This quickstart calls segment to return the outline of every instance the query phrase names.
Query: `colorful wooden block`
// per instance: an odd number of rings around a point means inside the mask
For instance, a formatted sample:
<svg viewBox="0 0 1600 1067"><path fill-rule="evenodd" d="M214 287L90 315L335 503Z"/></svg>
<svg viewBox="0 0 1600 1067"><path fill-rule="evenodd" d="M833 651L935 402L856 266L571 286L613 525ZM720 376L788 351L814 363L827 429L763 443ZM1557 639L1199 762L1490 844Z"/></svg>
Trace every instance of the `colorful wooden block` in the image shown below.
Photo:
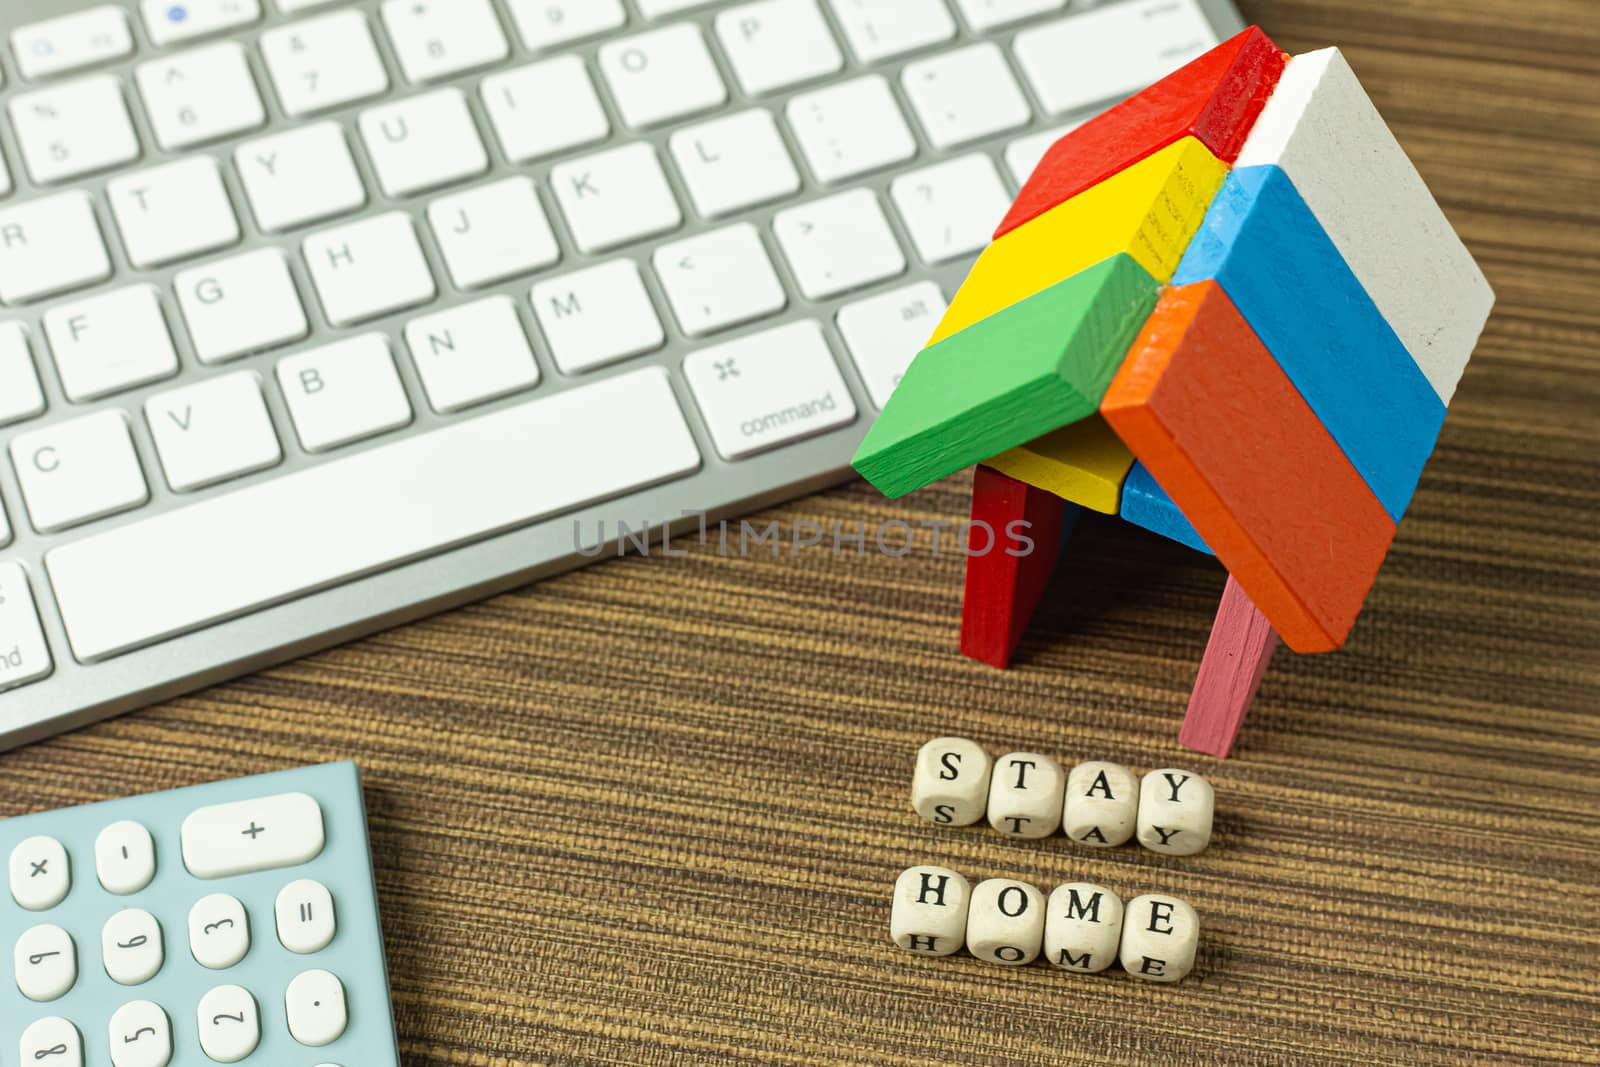
<svg viewBox="0 0 1600 1067"><path fill-rule="evenodd" d="M1124 483L1121 506L1119 514L1124 520L1210 555L1215 555L1194 527L1142 463L1135 461Z"/></svg>
<svg viewBox="0 0 1600 1067"><path fill-rule="evenodd" d="M1448 404L1492 307L1494 295L1486 279L1338 50L1330 48L1293 57L1237 157L1239 168L1274 165L1283 169L1368 295L1423 372L1442 403Z"/></svg>
<svg viewBox="0 0 1600 1067"><path fill-rule="evenodd" d="M981 465L975 469L970 522L985 524L994 535L988 552L968 556L961 620L960 647L964 655L998 668L1006 668L1053 574L1063 536L1076 512L1057 496ZM1033 550L1019 557L1005 550L1014 543L1007 532L1022 521ZM982 528L972 536L984 537Z"/></svg>
<svg viewBox="0 0 1600 1067"><path fill-rule="evenodd" d="M1215 279L1396 522L1405 511L1443 422L1445 407L1284 173L1274 165L1235 170L1225 182L1173 280L1179 286ZM1196 526L1221 556L1223 551L1197 521Z"/></svg>
<svg viewBox="0 0 1600 1067"><path fill-rule="evenodd" d="M1118 253L1129 255L1157 281L1168 281L1228 169L1197 138L1185 137L1118 172L991 243L978 258L929 341L932 345Z"/></svg>
<svg viewBox="0 0 1600 1067"><path fill-rule="evenodd" d="M1154 304L1157 284L1128 254L1117 254L923 351L915 359L856 453L853 466L887 497L899 497L951 473L1093 414L1139 327Z"/></svg>
<svg viewBox="0 0 1600 1067"><path fill-rule="evenodd" d="M995 235L997 239L1094 185L1184 137L1194 137L1221 160L1231 164L1282 72L1286 57L1259 28L1251 27L1055 141L1024 185Z"/></svg>
<svg viewBox="0 0 1600 1067"><path fill-rule="evenodd" d="M1093 415L986 460L987 466L1072 503L1106 514L1118 514L1122 485L1133 463L1133 455L1100 416Z"/></svg>
<svg viewBox="0 0 1600 1067"><path fill-rule="evenodd" d="M1236 580L1230 576L1223 594L1182 725L1179 742L1192 749L1226 759L1280 640L1267 619L1253 604Z"/></svg>
<svg viewBox="0 0 1600 1067"><path fill-rule="evenodd" d="M1104 416L1149 469L1289 646L1300 652L1328 651L1343 644L1395 533L1395 524L1219 284L1205 281L1166 291L1101 405Z"/></svg>

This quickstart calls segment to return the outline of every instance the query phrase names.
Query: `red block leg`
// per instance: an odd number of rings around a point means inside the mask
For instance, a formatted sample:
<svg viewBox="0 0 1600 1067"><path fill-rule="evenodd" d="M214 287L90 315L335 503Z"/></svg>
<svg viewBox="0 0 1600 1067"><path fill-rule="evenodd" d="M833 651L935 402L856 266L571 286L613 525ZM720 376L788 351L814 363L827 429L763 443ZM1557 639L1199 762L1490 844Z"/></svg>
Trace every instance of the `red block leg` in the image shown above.
<svg viewBox="0 0 1600 1067"><path fill-rule="evenodd" d="M1227 756L1279 641L1275 630L1230 575L1227 582L1180 733L1180 744L1223 759Z"/></svg>
<svg viewBox="0 0 1600 1067"><path fill-rule="evenodd" d="M968 557L961 626L961 653L997 668L1007 667L1057 563L1068 504L1059 497L981 465L975 470L971 514L974 529L970 537L973 552L981 549L987 536L981 523L993 531L993 543L988 553ZM1028 523L1024 533L1034 544L1027 555L1015 556L1006 550L1018 548L1019 541L1007 533L1019 519Z"/></svg>

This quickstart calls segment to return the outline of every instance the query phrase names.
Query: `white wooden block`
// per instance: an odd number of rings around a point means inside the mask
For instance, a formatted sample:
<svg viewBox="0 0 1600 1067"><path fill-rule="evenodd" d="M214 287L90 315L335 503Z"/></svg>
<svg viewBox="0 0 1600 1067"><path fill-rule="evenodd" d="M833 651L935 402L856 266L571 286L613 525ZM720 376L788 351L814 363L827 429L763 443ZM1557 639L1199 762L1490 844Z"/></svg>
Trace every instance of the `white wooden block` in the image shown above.
<svg viewBox="0 0 1600 1067"><path fill-rule="evenodd" d="M1096 847L1109 847L1125 844L1135 833L1139 799L1139 783L1133 772L1121 765L1100 760L1077 764L1068 775L1062 823L1066 835L1075 842Z"/></svg>
<svg viewBox="0 0 1600 1067"><path fill-rule="evenodd" d="M987 752L973 741L957 737L940 737L927 742L918 752L912 787L912 802L914 810L925 819L941 825L964 826L979 822L985 813L990 785L991 762Z"/></svg>
<svg viewBox="0 0 1600 1067"><path fill-rule="evenodd" d="M1202 851L1210 841L1214 810L1214 792L1209 782L1194 772L1173 768L1151 770L1141 781L1138 814L1138 839L1146 848L1170 855L1191 855Z"/></svg>
<svg viewBox="0 0 1600 1067"><path fill-rule="evenodd" d="M907 869L896 879L891 916L891 936L896 945L906 950L929 956L948 956L960 949L966 936L971 893L968 881L956 871L937 866L919 865Z"/></svg>
<svg viewBox="0 0 1600 1067"><path fill-rule="evenodd" d="M1159 894L1147 894L1135 898L1127 904L1124 916L1120 949L1120 962L1129 974L1151 981L1175 982L1189 974L1193 967L1199 936L1199 919L1193 907L1178 898Z"/></svg>
<svg viewBox="0 0 1600 1067"><path fill-rule="evenodd" d="M1123 928L1124 907L1120 897L1112 891L1096 884L1079 882L1061 885L1052 891L1047 901L1043 951L1048 962L1059 968L1087 973L1104 971L1116 958Z"/></svg>
<svg viewBox="0 0 1600 1067"><path fill-rule="evenodd" d="M1337 48L1328 48L1292 58L1243 146L1235 167L1274 165L1281 167L1444 403L1448 404L1492 307L1494 295L1482 273Z"/></svg>
<svg viewBox="0 0 1600 1067"><path fill-rule="evenodd" d="M1059 764L1049 756L1022 752L1005 755L996 761L992 773L986 814L990 825L1001 832L1025 838L1043 838L1053 833L1060 827L1066 778Z"/></svg>
<svg viewBox="0 0 1600 1067"><path fill-rule="evenodd" d="M1019 965L1031 962L1040 954L1045 924L1045 897L1036 887L1019 881L998 878L981 881L972 891L966 933L968 951L975 957L999 964Z"/></svg>

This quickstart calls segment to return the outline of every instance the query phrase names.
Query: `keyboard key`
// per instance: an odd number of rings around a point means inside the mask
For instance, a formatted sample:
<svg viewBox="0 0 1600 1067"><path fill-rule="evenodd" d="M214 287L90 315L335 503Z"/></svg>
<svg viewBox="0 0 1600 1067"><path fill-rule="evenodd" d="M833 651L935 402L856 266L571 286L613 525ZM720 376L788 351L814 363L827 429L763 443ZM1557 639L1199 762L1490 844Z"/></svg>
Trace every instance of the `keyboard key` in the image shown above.
<svg viewBox="0 0 1600 1067"><path fill-rule="evenodd" d="M74 190L0 210L0 301L14 305L107 279L111 274L111 263L87 193Z"/></svg>
<svg viewBox="0 0 1600 1067"><path fill-rule="evenodd" d="M71 303L54 305L44 316L43 324L64 392L70 400L81 403L176 374L180 365L153 285L137 285L104 292Z"/></svg>
<svg viewBox="0 0 1600 1067"><path fill-rule="evenodd" d="M484 78L481 91L486 111L504 153L513 163L521 163L603 140L612 128L582 58L569 54ZM561 101L560 106L552 107L550 101Z"/></svg>
<svg viewBox="0 0 1600 1067"><path fill-rule="evenodd" d="M164 949L160 924L150 913L133 907L114 914L105 924L102 931L102 953L106 972L113 981L126 986L138 985L150 980L159 972L164 962Z"/></svg>
<svg viewBox="0 0 1600 1067"><path fill-rule="evenodd" d="M539 371L511 298L497 296L416 319L406 326L405 337L432 409L445 414L532 387L539 381Z"/></svg>
<svg viewBox="0 0 1600 1067"><path fill-rule="evenodd" d="M235 965L247 955L250 945L248 917L242 904L229 894L217 893L204 897L191 908L187 919L191 952L197 962L211 970L226 969Z"/></svg>
<svg viewBox="0 0 1600 1067"><path fill-rule="evenodd" d="M147 399L144 410L167 483L176 492L186 492L277 465L282 460L282 451L254 373L246 371L206 379Z"/></svg>
<svg viewBox="0 0 1600 1067"><path fill-rule="evenodd" d="M756 95L776 91L838 71L843 67L843 57L814 0L761 0L720 12L714 26L740 85L747 94Z"/></svg>
<svg viewBox="0 0 1600 1067"><path fill-rule="evenodd" d="M3 157L0 157L0 196L8 195L12 189L12 182L10 172L6 165Z"/></svg>
<svg viewBox="0 0 1600 1067"><path fill-rule="evenodd" d="M665 333L633 260L618 259L534 285L530 298L556 364L564 373L573 374L658 348L665 344Z"/></svg>
<svg viewBox="0 0 1600 1067"><path fill-rule="evenodd" d="M186 817L180 831L185 868L196 878L213 879L303 864L320 855L326 842L321 806L310 795L294 792L197 808Z"/></svg>
<svg viewBox="0 0 1600 1067"><path fill-rule="evenodd" d="M31 80L75 70L133 54L134 43L124 10L119 6L107 4L20 27L12 32L12 44L22 78Z"/></svg>
<svg viewBox="0 0 1600 1067"><path fill-rule="evenodd" d="M1067 6L1069 0L956 0L956 5L962 16L974 31L981 32L1005 25L1036 15L1059 10Z"/></svg>
<svg viewBox="0 0 1600 1067"><path fill-rule="evenodd" d="M325 314L334 326L349 325L433 300L437 288L408 215L401 212L391 212L313 234L304 241L304 254Z"/></svg>
<svg viewBox="0 0 1600 1067"><path fill-rule="evenodd" d="M680 23L603 44L598 53L599 63L625 124L635 129L651 127L715 107L727 100L727 91L698 27L691 23Z"/></svg>
<svg viewBox="0 0 1600 1067"><path fill-rule="evenodd" d="M791 195L800 189L800 177L770 112L759 107L674 132L669 144L696 211L703 217L716 218Z"/></svg>
<svg viewBox="0 0 1600 1067"><path fill-rule="evenodd" d="M942 0L829 0L834 13L845 33L851 48L862 64L870 64L923 47L951 39L956 33L956 25Z"/></svg>
<svg viewBox="0 0 1600 1067"><path fill-rule="evenodd" d="M280 360L276 371L301 445L308 453L329 450L406 425L412 420L412 411L397 372L385 337L380 334L364 334Z"/></svg>
<svg viewBox="0 0 1600 1067"><path fill-rule="evenodd" d="M365 206L367 193L341 128L334 122L321 122L245 143L235 151L235 163L257 221L263 231L276 232L327 219Z"/></svg>
<svg viewBox="0 0 1600 1067"><path fill-rule="evenodd" d="M286 15L297 13L327 6L331 4L345 2L345 0L275 0L278 10Z"/></svg>
<svg viewBox="0 0 1600 1067"><path fill-rule="evenodd" d="M299 954L310 954L320 951L333 941L336 930L336 919L333 899L327 887L315 880L301 879L288 884L277 895L274 909L278 936L281 944L290 951Z"/></svg>
<svg viewBox="0 0 1600 1067"><path fill-rule="evenodd" d="M329 1044L342 1036L348 1025L348 1012L344 988L339 979L328 971L318 969L303 972L290 982L285 995L286 1016L291 1035L302 1045L319 1047Z"/></svg>
<svg viewBox="0 0 1600 1067"><path fill-rule="evenodd" d="M12 97L9 105L13 128L27 169L35 182L46 184L63 181L124 164L140 157L140 147L117 79L110 75L98 75Z"/></svg>
<svg viewBox="0 0 1600 1067"><path fill-rule="evenodd" d="M153 839L147 828L135 821L123 820L106 826L96 838L95 851L97 876L103 888L114 895L126 895L140 891L150 883L156 871L156 864Z"/></svg>
<svg viewBox="0 0 1600 1067"><path fill-rule="evenodd" d="M427 216L455 286L464 289L476 288L549 266L560 259L560 250L531 179L519 175L433 201Z"/></svg>
<svg viewBox="0 0 1600 1067"><path fill-rule="evenodd" d="M261 14L259 0L142 0L141 5L146 26L152 43L160 47L220 32L259 21Z"/></svg>
<svg viewBox="0 0 1600 1067"><path fill-rule="evenodd" d="M64 848L56 839L45 836L33 836L14 846L8 861L9 883L12 897L19 906L30 911L43 911L54 907L65 898L71 887L71 873L69 860ZM0 574L0 580L6 581L6 592L25 588L19 563L7 563L0 566L14 569Z"/></svg>
<svg viewBox="0 0 1600 1067"><path fill-rule="evenodd" d="M261 1027L258 1006L250 993L238 985L224 985L212 989L200 999L197 1010L199 1039L202 1051L213 1060L222 1063L235 1063L251 1055L260 1043Z"/></svg>
<svg viewBox="0 0 1600 1067"><path fill-rule="evenodd" d="M19 321L0 322L0 426L29 418L45 411L45 400L29 348L26 328Z"/></svg>
<svg viewBox="0 0 1600 1067"><path fill-rule="evenodd" d="M1009 144L1004 155L1007 169L1018 187L1025 184L1044 155L1056 141L1076 127L1078 123L1069 123L1017 139Z"/></svg>
<svg viewBox="0 0 1600 1067"><path fill-rule="evenodd" d="M359 10L342 10L265 32L259 42L271 78L284 109L290 117L298 117L334 108L382 94L389 86L388 76L364 15Z"/></svg>
<svg viewBox="0 0 1600 1067"><path fill-rule="evenodd" d="M991 235L1008 210L1012 199L988 155L972 154L898 176L891 185L891 197L921 259L928 264L937 264L979 251L989 243Z"/></svg>
<svg viewBox="0 0 1600 1067"><path fill-rule="evenodd" d="M18 562L0 561L0 691L19 687L52 674L53 664L24 570ZM30 865L22 873L23 881L29 883L17 900L25 907L24 899L37 900L50 899L45 889L56 875L50 873L34 884ZM67 870L64 856L58 865L62 871ZM13 893L16 897L17 889L14 881Z"/></svg>
<svg viewBox="0 0 1600 1067"><path fill-rule="evenodd" d="M635 0L641 15L648 19L658 18L708 5L714 0Z"/></svg>
<svg viewBox="0 0 1600 1067"><path fill-rule="evenodd" d="M170 151L208 142L263 125L267 114L240 44L225 42L140 65L134 74L159 146Z"/></svg>
<svg viewBox="0 0 1600 1067"><path fill-rule="evenodd" d="M113 1014L109 1023L109 1042L112 1067L167 1067L173 1055L172 1032L169 1018L161 1007L150 1001L134 1001L124 1005Z"/></svg>
<svg viewBox="0 0 1600 1067"><path fill-rule="evenodd" d="M911 159L916 153L916 143L885 79L873 74L793 97L785 108L788 120L804 155L818 181L830 184Z"/></svg>
<svg viewBox="0 0 1600 1067"><path fill-rule="evenodd" d="M700 468L700 458L663 368L649 367L487 413L192 504L51 548L45 561L69 638L79 659L88 662L425 555L675 478ZM584 463L550 463L533 479L515 464L484 462L486 456L554 457L583 455ZM246 826L236 820L216 828L218 837L233 838ZM206 871L221 876L237 865L210 862Z"/></svg>
<svg viewBox="0 0 1600 1067"><path fill-rule="evenodd" d="M107 186L107 197L131 262L137 267L150 268L230 245L240 240L240 228L217 165L210 156L198 155L111 180Z"/></svg>
<svg viewBox="0 0 1600 1067"><path fill-rule="evenodd" d="M902 85L931 143L937 148L949 148L1026 125L1032 118L1031 109L998 46L990 41L907 64L902 73Z"/></svg>
<svg viewBox="0 0 1600 1067"><path fill-rule="evenodd" d="M47 1061L51 1067L84 1067L84 1056L81 1035L71 1022L58 1017L48 1017L32 1022L22 1034L19 1055L22 1062L32 1065Z"/></svg>
<svg viewBox="0 0 1600 1067"><path fill-rule="evenodd" d="M1139 0L1091 10L1017 33L1013 46L1017 59L1047 113L1062 113L1124 96L1159 79L1217 44L1215 32L1193 0Z"/></svg>
<svg viewBox="0 0 1600 1067"><path fill-rule="evenodd" d="M741 223L659 247L654 256L654 267L683 333L695 337L777 313L787 305L787 296L754 225Z"/></svg>
<svg viewBox="0 0 1600 1067"><path fill-rule="evenodd" d="M358 120L361 133L384 193L393 199L439 187L487 171L489 159L460 89L450 87L364 111Z"/></svg>
<svg viewBox="0 0 1600 1067"><path fill-rule="evenodd" d="M61 927L51 924L42 924L28 929L17 940L14 951L14 970L18 987L24 996L35 1002L54 1001L65 995L75 985L78 975L75 945L70 935Z"/></svg>
<svg viewBox="0 0 1600 1067"><path fill-rule="evenodd" d="M725 459L738 459L855 421L856 408L819 326L814 320L802 320L695 352L684 360L684 373L707 424L717 450Z"/></svg>
<svg viewBox="0 0 1600 1067"><path fill-rule="evenodd" d="M682 222L682 214L653 148L647 143L635 142L576 160L558 164L551 170L550 179L579 251L592 254L674 229Z"/></svg>
<svg viewBox="0 0 1600 1067"><path fill-rule="evenodd" d="M203 363L214 364L302 339L310 332L306 315L283 253L275 248L263 248L180 272L172 281L197 358Z"/></svg>
<svg viewBox="0 0 1600 1067"><path fill-rule="evenodd" d="M620 27L626 22L626 15L621 0L508 0L511 16L526 47L533 51L549 48Z"/></svg>
<svg viewBox="0 0 1600 1067"><path fill-rule="evenodd" d="M509 56L509 47L489 0L386 0L381 9L382 17L405 77L413 83L435 80L500 61Z"/></svg>
<svg viewBox="0 0 1600 1067"><path fill-rule="evenodd" d="M868 388L872 403L881 410L913 359L925 346L947 306L938 285L930 281L923 281L846 305L838 312L837 323L846 346Z"/></svg>
<svg viewBox="0 0 1600 1067"><path fill-rule="evenodd" d="M15 436L9 447L32 525L42 533L54 532L143 505L149 496L124 417L119 410L104 410Z"/></svg>
<svg viewBox="0 0 1600 1067"><path fill-rule="evenodd" d="M803 294L810 300L820 300L900 274L906 267L906 260L874 194L868 189L855 189L777 213L773 221L774 231Z"/></svg>

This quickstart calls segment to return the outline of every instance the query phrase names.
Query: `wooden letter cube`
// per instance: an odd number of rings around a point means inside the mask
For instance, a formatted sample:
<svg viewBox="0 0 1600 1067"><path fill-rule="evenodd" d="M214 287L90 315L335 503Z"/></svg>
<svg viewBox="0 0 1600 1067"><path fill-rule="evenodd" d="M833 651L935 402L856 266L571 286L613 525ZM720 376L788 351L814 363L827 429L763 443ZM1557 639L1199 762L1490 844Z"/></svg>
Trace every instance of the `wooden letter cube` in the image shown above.
<svg viewBox="0 0 1600 1067"><path fill-rule="evenodd" d="M1199 936L1199 919L1193 907L1178 898L1156 894L1138 896L1126 905L1121 939L1120 958L1124 970L1137 977L1152 981L1175 982L1187 975L1193 967Z"/></svg>
<svg viewBox="0 0 1600 1067"><path fill-rule="evenodd" d="M1059 828L1063 805L1065 776L1059 764L1049 756L1025 752L1008 754L996 761L991 778L987 815L991 826L1005 833L1025 838L1042 838L1054 833Z"/></svg>
<svg viewBox="0 0 1600 1067"><path fill-rule="evenodd" d="M895 885L891 918L891 937L898 947L932 957L950 955L961 947L967 932L970 887L965 878L955 871L938 866L922 865L909 868L898 877Z"/></svg>
<svg viewBox="0 0 1600 1067"><path fill-rule="evenodd" d="M1045 924L1045 897L1036 887L1019 881L998 878L981 881L972 892L966 931L968 949L975 957L999 964L1020 965L1034 961L1040 952Z"/></svg>
<svg viewBox="0 0 1600 1067"><path fill-rule="evenodd" d="M1151 770L1142 778L1138 812L1138 838L1146 848L1170 855L1191 855L1202 851L1210 841L1214 809L1214 791L1206 780L1194 772L1171 768Z"/></svg>
<svg viewBox="0 0 1600 1067"><path fill-rule="evenodd" d="M1090 973L1106 970L1116 957L1122 932L1124 909L1121 899L1109 889L1090 883L1070 883L1059 886L1051 893L1047 903L1043 948L1047 961L1058 968Z"/></svg>
<svg viewBox="0 0 1600 1067"><path fill-rule="evenodd" d="M979 821L985 814L990 784L990 759L985 750L972 741L957 737L940 737L926 743L918 753L912 787L912 801L915 811L926 820L942 825L965 826Z"/></svg>
<svg viewBox="0 0 1600 1067"><path fill-rule="evenodd" d="M1072 769L1067 781L1063 818L1063 828L1067 836L1075 842L1096 847L1107 847L1125 844L1135 833L1139 802L1139 783L1131 771L1118 764L1101 761L1080 763Z"/></svg>

